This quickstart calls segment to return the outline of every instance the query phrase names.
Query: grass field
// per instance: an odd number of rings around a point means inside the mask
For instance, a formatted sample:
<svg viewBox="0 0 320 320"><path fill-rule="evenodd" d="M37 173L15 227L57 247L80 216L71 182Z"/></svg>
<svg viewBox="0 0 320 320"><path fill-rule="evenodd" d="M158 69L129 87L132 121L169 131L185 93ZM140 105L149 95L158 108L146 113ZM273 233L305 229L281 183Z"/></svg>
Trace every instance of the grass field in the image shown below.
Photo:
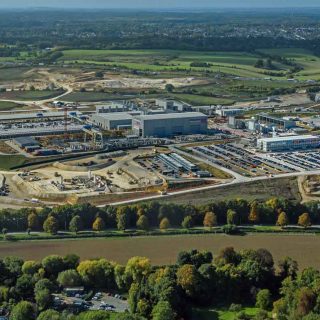
<svg viewBox="0 0 320 320"><path fill-rule="evenodd" d="M49 99L59 95L63 93L63 91L56 91L42 90L40 91L13 91L0 93L0 99L16 100L27 101Z"/></svg>
<svg viewBox="0 0 320 320"><path fill-rule="evenodd" d="M74 92L64 96L60 100L71 102L88 102L105 101L110 100L123 99L123 96L118 95L120 96L113 95L109 93L99 92Z"/></svg>
<svg viewBox="0 0 320 320"><path fill-rule="evenodd" d="M200 95L185 94L175 93L176 94L172 94L172 97L176 99L181 100L187 103L194 105L231 105L236 101L229 99L218 98L206 96Z"/></svg>
<svg viewBox="0 0 320 320"><path fill-rule="evenodd" d="M5 170L9 170L14 167L17 166L25 164L27 161L26 157L25 157L21 155L0 155L0 169Z"/></svg>
<svg viewBox="0 0 320 320"><path fill-rule="evenodd" d="M302 49L292 48L285 48L281 49L270 49L258 50L268 54L282 56L286 58L291 59L298 64L305 68L297 74L296 78L301 79L320 79L320 58L314 55L310 52L306 50Z"/></svg>
<svg viewBox="0 0 320 320"><path fill-rule="evenodd" d="M12 67L8 68L0 68L0 81L10 81L23 80L30 79L32 78L32 74L27 74L27 71L31 70L29 69L31 68L23 67Z"/></svg>
<svg viewBox="0 0 320 320"><path fill-rule="evenodd" d="M66 240L50 240L36 241L0 242L0 257L11 255L21 256L25 259L40 259L50 254L59 254L64 255L72 252L80 255L82 259L99 257L103 257L121 263L125 263L131 256L145 256L150 258L152 263L158 265L175 263L177 255L181 250L189 250L192 248L203 250L209 250L216 254L223 248L227 246L233 246L236 250L253 248L252 249L264 248L268 249L273 254L275 262L284 257L289 256L297 260L301 269L310 266L320 268L320 257L318 253L320 244L320 237L312 235L286 235L258 234L242 236L216 235L194 235L141 237L98 239Z"/></svg>
<svg viewBox="0 0 320 320"><path fill-rule="evenodd" d="M228 310L212 308L200 309L199 310L198 308L193 310L192 317L193 320L234 320L237 313L237 312L228 311ZM252 317L256 315L258 310L259 309L251 307L247 307L242 309L247 315Z"/></svg>
<svg viewBox="0 0 320 320"><path fill-rule="evenodd" d="M12 102L0 101L0 111L9 111L15 109L19 107L23 108L24 107L20 105Z"/></svg>
<svg viewBox="0 0 320 320"><path fill-rule="evenodd" d="M70 63L98 65L103 65L130 69L130 70L153 71L187 71L185 70L197 71L222 72L243 77L257 77L261 78L265 77L264 70L255 68L254 64L260 56L244 52L205 52L165 50L68 50L63 52L63 56L60 60ZM190 67L191 62L203 63L204 62L211 65L207 67ZM284 73L281 71L276 71L280 76ZM280 65L279 67L285 70L286 66Z"/></svg>

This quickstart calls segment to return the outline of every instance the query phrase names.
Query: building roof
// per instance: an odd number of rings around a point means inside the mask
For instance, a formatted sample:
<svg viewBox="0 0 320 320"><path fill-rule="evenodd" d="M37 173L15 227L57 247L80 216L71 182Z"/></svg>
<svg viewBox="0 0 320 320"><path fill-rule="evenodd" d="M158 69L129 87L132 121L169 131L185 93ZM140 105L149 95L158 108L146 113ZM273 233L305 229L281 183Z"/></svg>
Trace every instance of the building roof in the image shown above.
<svg viewBox="0 0 320 320"><path fill-rule="evenodd" d="M18 137L14 138L14 140L17 144L21 145L25 145L30 146L39 145L39 143L32 137L27 136L25 137Z"/></svg>
<svg viewBox="0 0 320 320"><path fill-rule="evenodd" d="M178 118L207 118L207 115L204 114L199 112L187 112L183 113L173 113L159 114L147 115L143 115L135 117L136 118L142 120L166 120Z"/></svg>
<svg viewBox="0 0 320 320"><path fill-rule="evenodd" d="M133 116L126 112L116 112L114 113L98 113L93 115L96 116L101 117L108 120L129 120L133 118Z"/></svg>
<svg viewBox="0 0 320 320"><path fill-rule="evenodd" d="M0 115L0 121L18 120L29 119L38 118L57 117L64 117L64 112L62 111L63 112L57 111L59 112L48 112L28 113L20 113L10 114ZM71 111L67 113L70 115L76 111ZM81 113L77 111L77 115L81 115Z"/></svg>
<svg viewBox="0 0 320 320"><path fill-rule="evenodd" d="M263 117L267 118L271 120L279 121L288 122L296 122L293 120L284 119L284 118L271 115L270 115L266 113L261 113L256 115L258 116L256 117Z"/></svg>
<svg viewBox="0 0 320 320"><path fill-rule="evenodd" d="M297 135L295 136L288 136L276 137L264 138L258 139L258 141L267 142L287 141L303 140L308 139L320 139L320 136L310 135Z"/></svg>

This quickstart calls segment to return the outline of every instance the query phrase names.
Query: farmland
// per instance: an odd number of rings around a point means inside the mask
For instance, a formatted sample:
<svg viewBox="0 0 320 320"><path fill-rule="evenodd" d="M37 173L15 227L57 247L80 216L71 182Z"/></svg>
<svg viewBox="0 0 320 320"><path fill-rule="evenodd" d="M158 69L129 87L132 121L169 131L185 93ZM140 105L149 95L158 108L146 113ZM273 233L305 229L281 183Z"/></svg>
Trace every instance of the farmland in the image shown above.
<svg viewBox="0 0 320 320"><path fill-rule="evenodd" d="M298 261L300 268L312 266L320 269L320 259L318 252L320 241L320 237L311 235L284 235L258 234L257 235L237 236L215 235L192 235L170 236L139 237L129 238L93 239L72 240L9 242L0 242L0 255L3 257L9 255L16 255L27 259L38 260L49 254L59 254L63 255L72 252L80 255L82 259L99 257L103 257L121 263L125 263L131 256L145 256L150 258L153 264L160 265L174 263L177 255L180 251L192 248L203 250L209 250L216 254L223 248L227 246L234 246L236 250L245 249L254 249L265 248L273 254L275 262L284 257L289 256Z"/></svg>

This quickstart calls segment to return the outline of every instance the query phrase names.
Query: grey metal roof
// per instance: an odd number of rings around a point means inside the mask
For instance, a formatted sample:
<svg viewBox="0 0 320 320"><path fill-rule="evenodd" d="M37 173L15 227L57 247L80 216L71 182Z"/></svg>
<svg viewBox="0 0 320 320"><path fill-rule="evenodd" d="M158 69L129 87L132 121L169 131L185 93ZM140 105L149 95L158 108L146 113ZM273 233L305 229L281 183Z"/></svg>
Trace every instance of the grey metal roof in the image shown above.
<svg viewBox="0 0 320 320"><path fill-rule="evenodd" d="M143 120L166 120L180 118L207 118L207 115L204 114L199 112L185 112L183 113L172 113L160 114L146 115L136 116L135 118Z"/></svg>
<svg viewBox="0 0 320 320"><path fill-rule="evenodd" d="M35 145L39 145L39 144L33 137L27 136L25 137L18 137L14 138L14 141L19 144L22 145L28 145L30 146Z"/></svg>
<svg viewBox="0 0 320 320"><path fill-rule="evenodd" d="M133 118L133 116L126 112L121 112L117 113L118 112L114 113L99 113L92 115L96 117L101 117L108 120L129 120Z"/></svg>

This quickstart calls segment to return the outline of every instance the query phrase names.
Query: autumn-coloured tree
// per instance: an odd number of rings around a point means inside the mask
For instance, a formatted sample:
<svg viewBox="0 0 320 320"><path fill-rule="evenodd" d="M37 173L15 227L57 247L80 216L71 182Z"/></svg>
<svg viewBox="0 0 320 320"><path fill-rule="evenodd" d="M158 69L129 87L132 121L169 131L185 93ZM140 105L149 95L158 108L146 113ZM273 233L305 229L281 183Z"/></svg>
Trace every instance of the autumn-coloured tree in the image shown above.
<svg viewBox="0 0 320 320"><path fill-rule="evenodd" d="M255 201L251 203L250 208L250 212L248 218L249 221L253 223L258 223L260 219L259 214L258 205L259 204Z"/></svg>
<svg viewBox="0 0 320 320"><path fill-rule="evenodd" d="M159 226L161 230L165 230L169 228L170 228L170 222L168 218L163 218L161 221Z"/></svg>
<svg viewBox="0 0 320 320"><path fill-rule="evenodd" d="M311 226L311 222L310 217L308 213L303 213L303 214L299 216L298 221L298 225L302 226L302 227L306 228L310 226Z"/></svg>
<svg viewBox="0 0 320 320"><path fill-rule="evenodd" d="M191 297L195 296L198 290L200 282L200 279L199 274L195 266L189 264L185 264L178 269L177 274L177 283L179 284L189 297Z"/></svg>
<svg viewBox="0 0 320 320"><path fill-rule="evenodd" d="M277 221L277 223L276 224L281 227L283 227L287 225L288 225L289 221L288 220L287 214L286 213L282 211L279 215Z"/></svg>
<svg viewBox="0 0 320 320"><path fill-rule="evenodd" d="M217 217L215 213L211 212L207 212L205 215L203 222L203 224L206 228L207 227L211 228L217 225Z"/></svg>
<svg viewBox="0 0 320 320"><path fill-rule="evenodd" d="M105 228L105 224L102 218L101 217L97 217L93 224L92 228L94 231L98 231L99 232L104 230Z"/></svg>

